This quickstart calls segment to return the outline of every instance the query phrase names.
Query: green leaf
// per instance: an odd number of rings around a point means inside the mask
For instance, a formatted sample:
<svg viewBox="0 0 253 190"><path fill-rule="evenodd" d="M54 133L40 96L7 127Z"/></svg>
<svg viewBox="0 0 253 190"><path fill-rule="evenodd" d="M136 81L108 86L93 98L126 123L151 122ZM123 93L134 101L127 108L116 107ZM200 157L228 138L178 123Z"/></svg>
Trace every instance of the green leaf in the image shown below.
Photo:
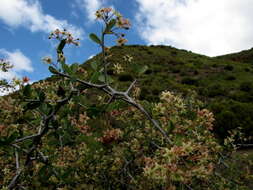
<svg viewBox="0 0 253 190"><path fill-rule="evenodd" d="M91 77L90 81L92 82L96 82L97 81L99 76L100 76L100 72L94 72L92 76Z"/></svg>
<svg viewBox="0 0 253 190"><path fill-rule="evenodd" d="M61 97L65 97L66 92L64 88L61 86L59 86L57 91L57 95Z"/></svg>
<svg viewBox="0 0 253 190"><path fill-rule="evenodd" d="M71 69L73 73L76 73L78 69L79 65L78 63L74 63L70 66L70 70Z"/></svg>
<svg viewBox="0 0 253 190"><path fill-rule="evenodd" d="M100 74L100 77L99 75L98 80L102 82L106 82L105 79L105 75L104 74ZM113 79L109 76L107 76L107 81L108 83L112 83L113 81Z"/></svg>
<svg viewBox="0 0 253 190"><path fill-rule="evenodd" d="M170 120L168 126L168 133L170 134L175 128L175 127L174 123Z"/></svg>
<svg viewBox="0 0 253 190"><path fill-rule="evenodd" d="M98 70L98 66L97 61L96 63L95 61L91 63L91 66L93 70L97 71Z"/></svg>
<svg viewBox="0 0 253 190"><path fill-rule="evenodd" d="M32 110L38 108L41 104L41 102L29 102L29 103L25 105L24 112L26 112L28 110Z"/></svg>
<svg viewBox="0 0 253 190"><path fill-rule="evenodd" d="M15 140L17 139L18 135L19 135L17 131L13 132L9 137L0 137L0 146L5 146L10 144Z"/></svg>
<svg viewBox="0 0 253 190"><path fill-rule="evenodd" d="M66 39L65 39L61 40L61 41L58 46L57 49L57 53L62 53L62 51L66 44Z"/></svg>
<svg viewBox="0 0 253 190"><path fill-rule="evenodd" d="M46 97L44 92L42 91L40 91L39 95L39 99L41 102L45 102L44 101Z"/></svg>
<svg viewBox="0 0 253 190"><path fill-rule="evenodd" d="M53 171L51 167L52 166L46 165L44 165L39 171L38 175L41 181L48 181L51 176L53 175Z"/></svg>
<svg viewBox="0 0 253 190"><path fill-rule="evenodd" d="M12 133L8 139L9 144L10 143L17 139L18 135L18 131L17 133L16 131Z"/></svg>
<svg viewBox="0 0 253 190"><path fill-rule="evenodd" d="M118 109L126 107L125 102L117 101L115 101L113 102L108 105L107 106L106 111L109 112L115 110L120 110Z"/></svg>
<svg viewBox="0 0 253 190"><path fill-rule="evenodd" d="M71 75L73 74L72 70L70 68L65 62L61 62L62 68L64 72L65 73Z"/></svg>
<svg viewBox="0 0 253 190"><path fill-rule="evenodd" d="M25 86L23 90L23 95L26 97L30 97L31 95L31 85L29 84Z"/></svg>
<svg viewBox="0 0 253 190"><path fill-rule="evenodd" d="M92 33L89 35L89 36L91 40L95 42L96 43L101 45L102 43L100 39L98 38L96 34Z"/></svg>
<svg viewBox="0 0 253 190"><path fill-rule="evenodd" d="M112 28L114 27L116 23L116 19L111 19L109 23L107 25L105 31L105 33L110 33Z"/></svg>
<svg viewBox="0 0 253 190"><path fill-rule="evenodd" d="M50 110L52 109L52 105L44 103L45 104L42 104L39 108L40 111L45 114L49 114Z"/></svg>
<svg viewBox="0 0 253 190"><path fill-rule="evenodd" d="M87 111L87 113L88 117L92 117L90 118L95 117L96 117L100 115L101 115L101 114L103 110L103 104L102 106L92 105L88 107L86 111Z"/></svg>
<svg viewBox="0 0 253 190"><path fill-rule="evenodd" d="M148 66L146 65L139 67L137 71L139 75L143 74L144 73L148 70Z"/></svg>
<svg viewBox="0 0 253 190"><path fill-rule="evenodd" d="M54 67L50 66L49 67L49 71L53 74L58 74L58 72Z"/></svg>

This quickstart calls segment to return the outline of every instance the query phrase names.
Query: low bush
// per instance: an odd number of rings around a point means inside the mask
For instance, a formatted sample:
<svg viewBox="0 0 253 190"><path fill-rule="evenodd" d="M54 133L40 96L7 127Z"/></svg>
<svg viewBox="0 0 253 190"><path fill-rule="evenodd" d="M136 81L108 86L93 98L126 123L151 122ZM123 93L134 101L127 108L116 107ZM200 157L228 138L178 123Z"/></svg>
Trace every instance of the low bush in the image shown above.
<svg viewBox="0 0 253 190"><path fill-rule="evenodd" d="M184 84L198 86L198 79L193 78L189 77L184 77L181 81L182 84Z"/></svg>

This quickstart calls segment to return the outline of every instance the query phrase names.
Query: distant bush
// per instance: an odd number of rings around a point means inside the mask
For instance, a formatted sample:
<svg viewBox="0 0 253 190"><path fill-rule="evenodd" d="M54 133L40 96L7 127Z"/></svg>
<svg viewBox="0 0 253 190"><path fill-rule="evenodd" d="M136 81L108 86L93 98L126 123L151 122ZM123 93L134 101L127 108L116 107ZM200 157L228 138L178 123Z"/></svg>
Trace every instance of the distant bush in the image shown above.
<svg viewBox="0 0 253 190"><path fill-rule="evenodd" d="M251 71L250 68L246 68L244 69L246 72L250 72Z"/></svg>
<svg viewBox="0 0 253 190"><path fill-rule="evenodd" d="M171 72L174 73L180 73L181 72L180 68L171 68Z"/></svg>
<svg viewBox="0 0 253 190"><path fill-rule="evenodd" d="M194 75L198 75L199 73L199 71L198 70L194 70L193 74L194 72Z"/></svg>
<svg viewBox="0 0 253 190"><path fill-rule="evenodd" d="M249 92L253 90L253 82L244 82L240 84L240 90L247 92Z"/></svg>
<svg viewBox="0 0 253 190"><path fill-rule="evenodd" d="M253 113L253 104L246 103L242 103L237 101L232 101L234 100L228 101L229 100L218 101L216 100L209 105L209 108L214 112L215 118L215 130L218 135L223 139L227 136L229 135L229 130L233 129L242 128L242 131L245 136L245 137L249 138L249 141L253 141L253 131L252 133L253 119L252 117Z"/></svg>
<svg viewBox="0 0 253 190"><path fill-rule="evenodd" d="M207 87L206 91L206 95L209 97L222 96L226 94L228 92L225 92L225 89L220 85L218 84L214 84L216 85L212 85L208 87Z"/></svg>
<svg viewBox="0 0 253 190"><path fill-rule="evenodd" d="M232 75L228 75L230 76L225 77L225 80L227 80L231 81L236 80L236 77Z"/></svg>
<svg viewBox="0 0 253 190"><path fill-rule="evenodd" d="M143 73L149 75L150 73L151 75L153 71L150 69L148 69Z"/></svg>
<svg viewBox="0 0 253 190"><path fill-rule="evenodd" d="M231 71L235 68L231 65L226 65L224 68L226 70Z"/></svg>
<svg viewBox="0 0 253 190"><path fill-rule="evenodd" d="M198 79L193 78L189 77L184 77L181 81L182 84L184 84L198 86Z"/></svg>

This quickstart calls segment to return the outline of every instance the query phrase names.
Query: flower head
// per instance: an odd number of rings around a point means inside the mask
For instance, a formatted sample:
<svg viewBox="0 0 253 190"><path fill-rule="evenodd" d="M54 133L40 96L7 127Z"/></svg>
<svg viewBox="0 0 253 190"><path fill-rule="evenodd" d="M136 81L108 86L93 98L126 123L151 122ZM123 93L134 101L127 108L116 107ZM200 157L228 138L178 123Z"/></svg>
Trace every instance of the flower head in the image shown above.
<svg viewBox="0 0 253 190"><path fill-rule="evenodd" d="M117 19L117 23L116 24L119 28L128 29L129 29L131 25L129 20L127 19L122 17L118 17Z"/></svg>
<svg viewBox="0 0 253 190"><path fill-rule="evenodd" d="M58 29L56 29L56 30L50 33L49 39L54 39L52 38L60 40L66 40L66 43L69 44L73 44L77 46L79 46L80 45L79 38L75 39L70 32L69 32L65 29L62 31Z"/></svg>
<svg viewBox="0 0 253 190"><path fill-rule="evenodd" d="M125 44L128 40L124 38L120 37L116 40L117 44L117 45L121 46Z"/></svg>
<svg viewBox="0 0 253 190"><path fill-rule="evenodd" d="M0 70L4 72L8 72L9 69L13 68L13 64L12 66L8 60L0 59Z"/></svg>
<svg viewBox="0 0 253 190"><path fill-rule="evenodd" d="M23 83L27 83L31 80L26 76L24 77L23 77L22 81L23 79Z"/></svg>
<svg viewBox="0 0 253 190"><path fill-rule="evenodd" d="M47 56L46 56L42 58L42 61L47 64L52 64L52 62L53 62L51 57Z"/></svg>

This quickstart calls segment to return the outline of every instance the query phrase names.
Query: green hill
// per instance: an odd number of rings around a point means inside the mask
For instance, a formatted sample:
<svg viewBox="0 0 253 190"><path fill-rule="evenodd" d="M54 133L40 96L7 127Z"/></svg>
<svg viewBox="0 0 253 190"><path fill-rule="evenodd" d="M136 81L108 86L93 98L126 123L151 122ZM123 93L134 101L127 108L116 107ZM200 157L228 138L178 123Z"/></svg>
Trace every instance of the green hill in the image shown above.
<svg viewBox="0 0 253 190"><path fill-rule="evenodd" d="M235 53L219 56L216 58L221 58L226 60L239 62L246 63L251 63L252 65L253 61L253 48L250 48L252 49L242 51L237 53Z"/></svg>
<svg viewBox="0 0 253 190"><path fill-rule="evenodd" d="M249 136L253 136L253 64L245 60L250 60L252 50L242 52L238 54L234 54L218 57L210 57L194 53L189 51L181 50L168 46L150 46L131 45L120 47L114 47L110 50L112 55L108 60L111 64L111 69L108 70L110 76L124 83L129 83L136 78L141 89L140 98L150 101L157 101L159 93L165 90L169 90L181 93L186 96L190 91L196 91L200 99L204 102L206 106L214 112L216 120L215 125L216 132L222 137L226 135L228 130L240 127L243 128L243 132ZM115 63L123 64L125 71L117 75L112 68ZM88 70L91 63L100 59L98 55L82 65ZM124 55L129 55L133 57L132 63L126 63L123 58ZM232 57L236 57L243 54L242 62L231 61ZM139 76L135 71L144 68L144 74Z"/></svg>

